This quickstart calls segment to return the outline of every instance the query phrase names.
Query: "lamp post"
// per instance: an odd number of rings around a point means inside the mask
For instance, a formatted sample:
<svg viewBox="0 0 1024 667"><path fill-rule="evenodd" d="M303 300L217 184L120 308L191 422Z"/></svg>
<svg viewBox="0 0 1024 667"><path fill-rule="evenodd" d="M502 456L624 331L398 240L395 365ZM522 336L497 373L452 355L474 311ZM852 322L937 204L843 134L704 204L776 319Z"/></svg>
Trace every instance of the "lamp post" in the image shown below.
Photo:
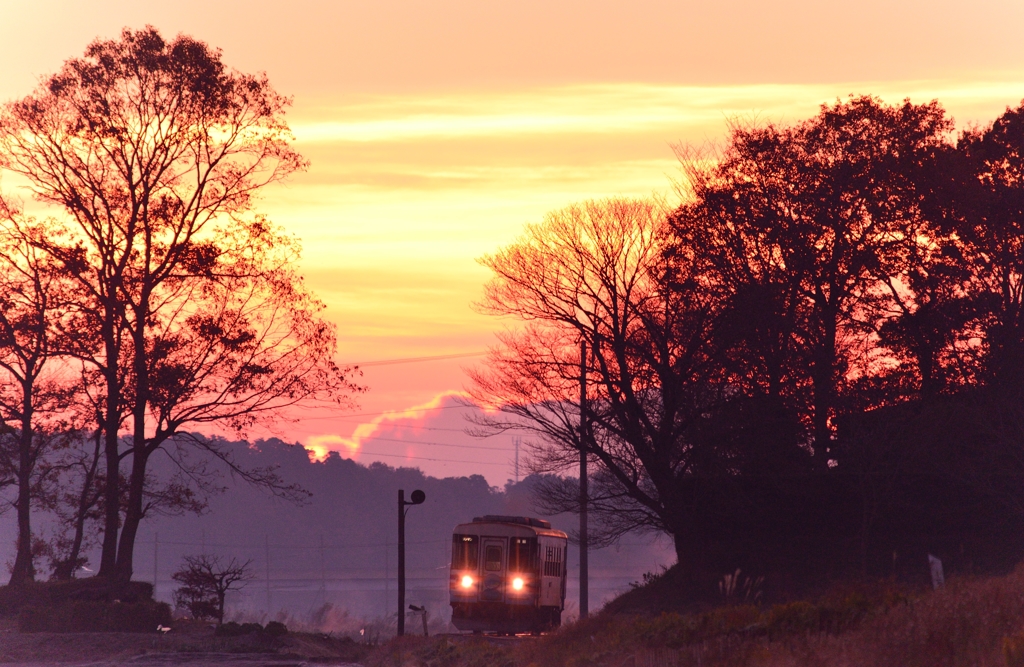
<svg viewBox="0 0 1024 667"><path fill-rule="evenodd" d="M405 529L405 522L406 506L417 505L425 502L425 493L420 490L413 490L409 501L405 501L404 490L400 489L398 493L398 607L397 636L404 636L405 624Z"/></svg>

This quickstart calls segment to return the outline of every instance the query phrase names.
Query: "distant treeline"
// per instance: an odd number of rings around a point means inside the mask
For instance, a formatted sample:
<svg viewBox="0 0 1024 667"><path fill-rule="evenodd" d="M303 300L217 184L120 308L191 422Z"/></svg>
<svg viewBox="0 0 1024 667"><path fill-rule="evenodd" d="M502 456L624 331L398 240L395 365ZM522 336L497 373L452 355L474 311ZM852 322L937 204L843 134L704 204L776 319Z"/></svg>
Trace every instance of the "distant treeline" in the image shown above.
<svg viewBox="0 0 1024 667"><path fill-rule="evenodd" d="M796 580L858 571L878 575L924 570L929 551L957 569L998 569L1024 556L1024 108L1009 109L992 124L958 133L939 103L891 105L865 95L823 106L815 117L788 126L768 122L734 123L725 144L713 150L680 147L682 204L618 199L586 202L552 213L511 245L482 260L494 273L481 306L490 313L521 318L524 326L507 333L476 380L477 399L506 406L484 428L521 428L534 434L532 465L537 472L575 470L582 446L593 461L589 508L602 541L638 528L663 531L674 537L679 561L696 579L742 569ZM551 510L579 510L576 480L549 480L541 498ZM581 363L588 403L580 408Z"/></svg>

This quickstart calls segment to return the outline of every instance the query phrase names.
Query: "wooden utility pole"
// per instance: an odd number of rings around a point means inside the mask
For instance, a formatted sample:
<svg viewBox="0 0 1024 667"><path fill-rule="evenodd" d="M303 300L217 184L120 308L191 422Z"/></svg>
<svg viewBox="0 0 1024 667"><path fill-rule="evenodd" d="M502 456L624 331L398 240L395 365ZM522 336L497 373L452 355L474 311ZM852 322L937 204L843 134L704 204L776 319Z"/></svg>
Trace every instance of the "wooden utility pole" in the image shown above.
<svg viewBox="0 0 1024 667"><path fill-rule="evenodd" d="M158 564L159 542L159 535L157 531L154 534L153 571L153 599L158 600L157 592L158 578Z"/></svg>
<svg viewBox="0 0 1024 667"><path fill-rule="evenodd" d="M419 490L413 491L409 501L405 501L404 490L399 489L398 494L398 601L397 636L403 636L405 629L405 546L405 520L406 506L424 503L425 497L424 491Z"/></svg>
<svg viewBox="0 0 1024 667"><path fill-rule="evenodd" d="M580 556L579 595L579 611L580 619L587 619L589 599L588 591L589 583L588 560L588 523L587 516L588 494L587 463L587 391L586 387L587 371L587 346L586 341L582 339L580 347L580 427L579 439L580 451L579 497L580 508L579 543Z"/></svg>
<svg viewBox="0 0 1024 667"><path fill-rule="evenodd" d="M404 490L398 490L398 599L397 636L404 636L405 626L405 507Z"/></svg>

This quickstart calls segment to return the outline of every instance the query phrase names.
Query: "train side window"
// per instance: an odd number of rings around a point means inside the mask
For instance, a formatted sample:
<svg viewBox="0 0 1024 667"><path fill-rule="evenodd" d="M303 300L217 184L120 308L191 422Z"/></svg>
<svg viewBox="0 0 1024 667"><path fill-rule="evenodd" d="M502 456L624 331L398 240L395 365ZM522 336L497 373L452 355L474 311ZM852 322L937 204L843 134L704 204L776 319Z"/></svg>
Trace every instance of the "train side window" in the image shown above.
<svg viewBox="0 0 1024 667"><path fill-rule="evenodd" d="M524 538L514 537L510 539L510 546L508 560L508 565L509 571L518 572L532 572L536 570L537 566L536 562L537 542L536 538Z"/></svg>
<svg viewBox="0 0 1024 667"><path fill-rule="evenodd" d="M562 549L551 546L547 546L544 567L544 576L561 576L562 570L561 566L562 556Z"/></svg>
<svg viewBox="0 0 1024 667"><path fill-rule="evenodd" d="M455 569L476 570L478 567L478 539L476 536L455 534L453 537L452 568Z"/></svg>
<svg viewBox="0 0 1024 667"><path fill-rule="evenodd" d="M485 550L485 559L484 566L486 571L501 571L501 546L487 546Z"/></svg>

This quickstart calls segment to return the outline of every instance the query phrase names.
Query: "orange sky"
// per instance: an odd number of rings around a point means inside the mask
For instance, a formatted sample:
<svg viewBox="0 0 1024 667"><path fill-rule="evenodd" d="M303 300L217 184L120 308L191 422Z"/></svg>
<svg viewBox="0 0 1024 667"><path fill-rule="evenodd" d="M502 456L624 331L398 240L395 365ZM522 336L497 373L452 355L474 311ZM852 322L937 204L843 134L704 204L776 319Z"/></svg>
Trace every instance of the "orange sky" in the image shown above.
<svg viewBox="0 0 1024 667"><path fill-rule="evenodd" d="M303 272L340 330L340 361L354 362L475 353L491 345L497 323L472 311L487 274L474 259L514 239L524 222L540 220L545 212L591 196L670 194L676 171L671 144L722 139L729 117L799 120L814 113L818 104L852 93L873 93L890 101L939 99L962 125L989 120L1024 97L1024 3L1014 2L741 2L596 1L491 3L474 0L327 2L65 2L6 0L0 30L0 100L27 93L39 77L55 70L96 36L114 37L123 26L154 25L168 36L184 31L223 49L225 62L243 71L266 71L277 89L296 98L290 116L299 149L312 161L311 170L268 192L261 208L304 241ZM352 452L353 442L362 443L358 460L417 465L436 476L479 472L498 484L512 476L511 442L474 440L463 433L462 409L452 407L452 398L467 382L462 370L475 356L367 367L362 382L370 387L353 416L310 412L298 426L281 426L277 435L323 449Z"/></svg>

